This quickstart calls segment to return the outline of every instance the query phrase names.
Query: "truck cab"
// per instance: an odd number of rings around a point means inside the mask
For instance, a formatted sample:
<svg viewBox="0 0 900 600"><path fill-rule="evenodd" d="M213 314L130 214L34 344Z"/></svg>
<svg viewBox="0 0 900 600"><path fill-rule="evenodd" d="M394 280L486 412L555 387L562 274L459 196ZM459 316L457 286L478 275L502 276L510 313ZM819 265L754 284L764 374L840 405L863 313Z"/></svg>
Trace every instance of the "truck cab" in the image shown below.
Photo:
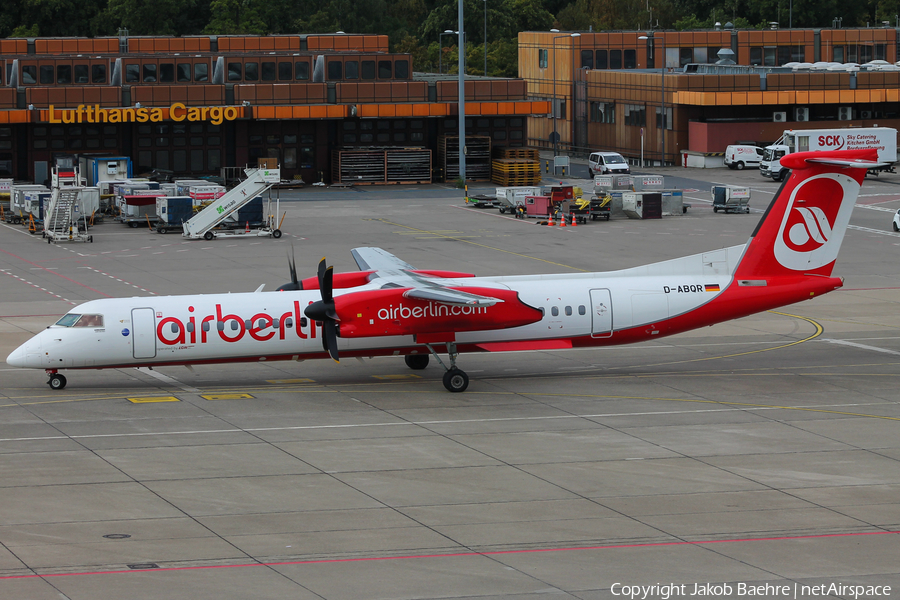
<svg viewBox="0 0 900 600"><path fill-rule="evenodd" d="M780 159L792 151L789 146L781 144L775 144L766 147L759 167L762 176L771 178L776 181L783 181L789 169L781 166Z"/></svg>

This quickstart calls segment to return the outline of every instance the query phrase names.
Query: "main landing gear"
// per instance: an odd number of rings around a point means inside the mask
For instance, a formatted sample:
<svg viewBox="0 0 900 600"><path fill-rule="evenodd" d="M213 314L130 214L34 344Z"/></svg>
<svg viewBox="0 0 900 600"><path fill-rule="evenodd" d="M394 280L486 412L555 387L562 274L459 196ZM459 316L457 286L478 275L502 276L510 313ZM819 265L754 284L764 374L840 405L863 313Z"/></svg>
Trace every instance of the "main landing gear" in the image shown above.
<svg viewBox="0 0 900 600"><path fill-rule="evenodd" d="M47 372L49 376L48 385L54 390L60 390L66 387L67 381L66 377L54 370L48 370Z"/></svg>
<svg viewBox="0 0 900 600"><path fill-rule="evenodd" d="M424 344L441 366L445 368L445 373L443 377L443 383L445 388L449 391L455 393L463 392L467 389L469 382L469 378L467 374L456 366L456 358L458 355L455 342L448 342L446 345L450 361L450 365L448 368L441 359L431 344ZM428 355L409 355L405 357L407 366L413 369L424 369L428 363Z"/></svg>

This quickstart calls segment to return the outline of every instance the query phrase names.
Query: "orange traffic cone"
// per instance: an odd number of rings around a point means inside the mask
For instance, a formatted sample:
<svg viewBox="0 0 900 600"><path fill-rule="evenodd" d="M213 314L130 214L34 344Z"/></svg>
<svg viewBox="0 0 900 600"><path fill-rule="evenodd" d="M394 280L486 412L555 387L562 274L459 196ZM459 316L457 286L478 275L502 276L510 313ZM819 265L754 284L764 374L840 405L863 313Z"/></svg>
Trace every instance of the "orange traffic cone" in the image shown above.
<svg viewBox="0 0 900 600"><path fill-rule="evenodd" d="M566 227L567 225L566 218L564 214L561 214L560 217L560 222L559 226L562 227Z"/></svg>
<svg viewBox="0 0 900 600"><path fill-rule="evenodd" d="M571 225L572 227L576 227L577 226L577 222L575 214L573 214L571 220Z"/></svg>
<svg viewBox="0 0 900 600"><path fill-rule="evenodd" d="M548 226L554 226L553 215L552 211L549 216L549 219L547 223Z"/></svg>
<svg viewBox="0 0 900 600"><path fill-rule="evenodd" d="M246 223L245 229L245 233L250 233L249 222L249 221L244 222Z"/></svg>

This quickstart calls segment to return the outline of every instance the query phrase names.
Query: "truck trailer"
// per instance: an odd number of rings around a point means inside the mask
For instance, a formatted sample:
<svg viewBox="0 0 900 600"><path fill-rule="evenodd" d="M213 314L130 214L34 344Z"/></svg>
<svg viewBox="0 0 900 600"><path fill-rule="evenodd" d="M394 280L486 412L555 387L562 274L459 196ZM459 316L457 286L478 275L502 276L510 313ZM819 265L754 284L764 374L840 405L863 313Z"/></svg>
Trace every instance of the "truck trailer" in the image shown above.
<svg viewBox="0 0 900 600"><path fill-rule="evenodd" d="M881 170L893 171L893 165L897 160L897 129L884 127L870 127L866 128L842 128L795 130L785 130L779 140L766 148L759 168L762 175L781 182L790 170L780 164L780 159L787 154L795 152L837 150L866 149L875 148L878 152L878 161L886 164Z"/></svg>

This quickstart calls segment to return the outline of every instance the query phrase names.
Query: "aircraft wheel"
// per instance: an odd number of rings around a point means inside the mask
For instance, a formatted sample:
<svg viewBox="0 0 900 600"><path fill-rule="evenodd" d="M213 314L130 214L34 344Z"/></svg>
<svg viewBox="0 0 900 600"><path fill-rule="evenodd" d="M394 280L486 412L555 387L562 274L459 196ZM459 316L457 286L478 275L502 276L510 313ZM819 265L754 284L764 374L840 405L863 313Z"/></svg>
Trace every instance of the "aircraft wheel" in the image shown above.
<svg viewBox="0 0 900 600"><path fill-rule="evenodd" d="M443 384L448 391L455 393L463 392L467 389L469 382L469 378L465 372L457 368L453 368L444 373L443 380Z"/></svg>
<svg viewBox="0 0 900 600"><path fill-rule="evenodd" d="M204 235L204 239L208 241L212 240L215 236L214 235L211 231L207 231Z"/></svg>
<svg viewBox="0 0 900 600"><path fill-rule="evenodd" d="M66 387L67 382L66 377L58 373L50 374L50 378L47 384L54 390L61 390Z"/></svg>
<svg viewBox="0 0 900 600"><path fill-rule="evenodd" d="M276 229L272 231L272 236L274 239L278 239L282 237L282 232L280 229Z"/></svg>
<svg viewBox="0 0 900 600"><path fill-rule="evenodd" d="M735 166L737 170L743 170L745 166L745 165L742 161L738 161Z"/></svg>
<svg viewBox="0 0 900 600"><path fill-rule="evenodd" d="M405 355L405 361L406 365L411 369L416 370L421 370L426 368L429 363L429 355L425 354L416 354L414 355Z"/></svg>

